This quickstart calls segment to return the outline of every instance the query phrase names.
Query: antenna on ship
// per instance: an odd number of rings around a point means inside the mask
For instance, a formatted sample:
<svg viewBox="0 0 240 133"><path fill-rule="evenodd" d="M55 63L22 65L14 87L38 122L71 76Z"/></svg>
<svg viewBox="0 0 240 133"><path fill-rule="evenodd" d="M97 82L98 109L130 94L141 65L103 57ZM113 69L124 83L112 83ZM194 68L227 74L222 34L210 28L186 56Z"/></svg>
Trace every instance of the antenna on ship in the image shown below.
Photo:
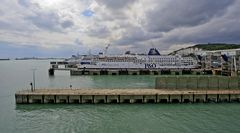
<svg viewBox="0 0 240 133"><path fill-rule="evenodd" d="M107 44L107 46L106 46L104 51L104 55L107 55L107 51L110 45L111 44Z"/></svg>
<svg viewBox="0 0 240 133"><path fill-rule="evenodd" d="M152 48L155 48L153 41L151 41L151 44Z"/></svg>
<svg viewBox="0 0 240 133"><path fill-rule="evenodd" d="M90 50L89 48L88 55L91 55L91 49Z"/></svg>

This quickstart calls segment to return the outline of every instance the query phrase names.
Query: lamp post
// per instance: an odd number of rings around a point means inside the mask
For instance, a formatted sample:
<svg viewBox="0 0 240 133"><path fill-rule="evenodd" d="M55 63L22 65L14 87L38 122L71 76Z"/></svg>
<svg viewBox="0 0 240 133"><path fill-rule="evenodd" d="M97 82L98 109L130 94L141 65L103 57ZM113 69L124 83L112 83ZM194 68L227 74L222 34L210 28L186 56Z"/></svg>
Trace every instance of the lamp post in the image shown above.
<svg viewBox="0 0 240 133"><path fill-rule="evenodd" d="M30 84L32 93L33 91L33 85L31 81Z"/></svg>
<svg viewBox="0 0 240 133"><path fill-rule="evenodd" d="M38 69L32 69L33 74L32 72L33 84L33 90L35 90L35 71Z"/></svg>

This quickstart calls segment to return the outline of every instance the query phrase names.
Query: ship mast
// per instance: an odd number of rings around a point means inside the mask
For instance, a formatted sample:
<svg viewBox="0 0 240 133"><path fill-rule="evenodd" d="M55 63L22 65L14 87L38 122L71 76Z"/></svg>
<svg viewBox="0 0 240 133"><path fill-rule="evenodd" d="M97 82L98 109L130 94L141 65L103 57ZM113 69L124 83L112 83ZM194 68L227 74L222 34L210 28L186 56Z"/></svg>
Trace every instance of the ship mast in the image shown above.
<svg viewBox="0 0 240 133"><path fill-rule="evenodd" d="M106 46L104 51L104 55L107 55L107 51L110 45L111 44L107 44L107 46Z"/></svg>

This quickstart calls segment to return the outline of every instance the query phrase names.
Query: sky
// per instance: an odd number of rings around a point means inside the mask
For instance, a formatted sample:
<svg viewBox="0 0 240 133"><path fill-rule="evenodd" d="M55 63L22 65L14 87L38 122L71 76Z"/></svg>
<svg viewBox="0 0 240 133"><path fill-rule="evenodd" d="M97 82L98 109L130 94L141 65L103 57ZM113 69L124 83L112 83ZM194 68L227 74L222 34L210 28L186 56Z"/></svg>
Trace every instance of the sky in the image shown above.
<svg viewBox="0 0 240 133"><path fill-rule="evenodd" d="M159 49L161 53L167 53L180 48L194 45L200 43L240 43L240 0L1 0L0 9L0 58L29 57L69 57L73 54L96 54L103 51L107 44L111 44L108 50L108 54L121 54L128 50L139 53L146 53L152 47Z"/></svg>

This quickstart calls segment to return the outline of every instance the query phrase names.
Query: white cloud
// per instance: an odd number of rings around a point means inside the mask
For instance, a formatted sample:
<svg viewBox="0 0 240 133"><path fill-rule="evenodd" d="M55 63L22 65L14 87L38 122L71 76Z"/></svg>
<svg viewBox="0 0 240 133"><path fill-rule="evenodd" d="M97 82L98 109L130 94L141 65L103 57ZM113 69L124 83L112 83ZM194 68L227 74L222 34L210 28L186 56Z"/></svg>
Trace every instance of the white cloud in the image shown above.
<svg viewBox="0 0 240 133"><path fill-rule="evenodd" d="M134 51L138 50L142 52L153 46L158 48L162 51L166 51L185 46L185 44L206 43L214 41L240 43L239 35L240 13L239 1L212 0L214 1L204 0L195 1L189 0L183 0L179 1L171 0L115 0L62 0L15 0L11 1L7 0L2 0L0 7L0 42L6 42L15 45L33 46L40 47L44 50L68 47L80 48L95 49L103 49L107 43L111 43L112 53L120 50L129 49ZM90 14L84 14L84 11L92 12Z"/></svg>

